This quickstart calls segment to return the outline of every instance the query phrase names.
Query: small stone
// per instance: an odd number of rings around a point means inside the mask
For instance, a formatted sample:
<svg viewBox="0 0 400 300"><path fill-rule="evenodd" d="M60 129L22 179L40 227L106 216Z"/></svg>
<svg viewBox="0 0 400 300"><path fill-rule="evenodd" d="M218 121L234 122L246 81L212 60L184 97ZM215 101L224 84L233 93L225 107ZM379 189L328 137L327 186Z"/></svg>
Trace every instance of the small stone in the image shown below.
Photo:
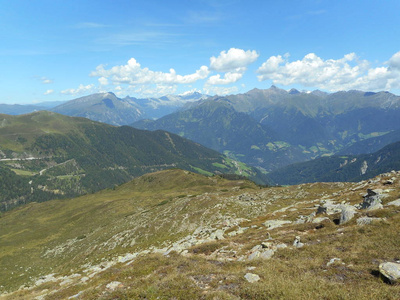
<svg viewBox="0 0 400 300"><path fill-rule="evenodd" d="M293 246L297 247L295 248L300 248L304 246L304 245L305 244L300 242L300 237L298 236L296 236L294 242L293 241Z"/></svg>
<svg viewBox="0 0 400 300"><path fill-rule="evenodd" d="M328 267L336 262L340 262L342 260L339 258L333 258L325 265Z"/></svg>
<svg viewBox="0 0 400 300"><path fill-rule="evenodd" d="M256 282L260 280L260 277L256 274L248 273L247 272L245 276L244 276L246 280L250 283L252 283Z"/></svg>
<svg viewBox="0 0 400 300"><path fill-rule="evenodd" d="M262 248L271 248L272 244L271 242L262 242L261 244Z"/></svg>
<svg viewBox="0 0 400 300"><path fill-rule="evenodd" d="M379 266L379 270L382 275L389 280L392 284L398 282L398 281L400 278L400 263L386 262L385 263L381 263Z"/></svg>

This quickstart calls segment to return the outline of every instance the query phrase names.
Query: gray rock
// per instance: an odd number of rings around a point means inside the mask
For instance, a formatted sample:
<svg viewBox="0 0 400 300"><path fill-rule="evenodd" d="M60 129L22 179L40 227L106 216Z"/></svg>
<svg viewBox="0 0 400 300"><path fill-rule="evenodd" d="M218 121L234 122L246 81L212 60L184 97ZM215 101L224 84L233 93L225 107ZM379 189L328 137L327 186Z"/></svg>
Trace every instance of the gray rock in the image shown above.
<svg viewBox="0 0 400 300"><path fill-rule="evenodd" d="M220 229L217 230L210 235L210 239L213 239L220 240L224 239L224 231Z"/></svg>
<svg viewBox="0 0 400 300"><path fill-rule="evenodd" d="M319 206L317 209L316 213L317 215L322 214L326 214L327 212L327 207L323 206Z"/></svg>
<svg viewBox="0 0 400 300"><path fill-rule="evenodd" d="M357 222L357 225L361 226L365 225L369 225L373 223L379 222L383 220L382 218L363 217L359 217L361 218L358 218L356 222Z"/></svg>
<svg viewBox="0 0 400 300"><path fill-rule="evenodd" d="M381 201L381 196L376 192L370 189L367 189L367 194L363 196L364 200L360 205L360 207L361 209L372 210L383 208Z"/></svg>
<svg viewBox="0 0 400 300"><path fill-rule="evenodd" d="M346 205L342 205L341 208L341 213L340 217L339 224L344 224L348 222L354 217L355 213L355 208L352 206Z"/></svg>
<svg viewBox="0 0 400 300"><path fill-rule="evenodd" d="M293 241L293 246L297 247L295 248L300 248L304 246L304 243L301 243L300 238L299 236L296 236L294 242Z"/></svg>
<svg viewBox="0 0 400 300"><path fill-rule="evenodd" d="M379 265L379 269L380 273L392 283L397 283L400 278L400 264L398 263L388 262L384 262L386 263L382 263Z"/></svg>
<svg viewBox="0 0 400 300"><path fill-rule="evenodd" d="M246 275L244 276L246 280L250 283L252 283L256 282L260 280L260 277L256 274L250 273L246 273Z"/></svg>
<svg viewBox="0 0 400 300"><path fill-rule="evenodd" d="M268 250L263 250L265 251L261 252L259 257L263 259L270 259L274 254L275 253L274 250L270 249L266 249Z"/></svg>
<svg viewBox="0 0 400 300"><path fill-rule="evenodd" d="M256 250L258 251L255 251L249 255L247 259L250 261L256 259L260 257L260 251Z"/></svg>
<svg viewBox="0 0 400 300"><path fill-rule="evenodd" d="M115 281L108 283L106 286L106 288L110 290L114 290L119 287L122 287L123 286L121 282L117 281Z"/></svg>
<svg viewBox="0 0 400 300"><path fill-rule="evenodd" d="M342 260L339 258L333 258L325 265L328 267L336 262L340 262Z"/></svg>
<svg viewBox="0 0 400 300"><path fill-rule="evenodd" d="M272 229L280 227L284 225L285 224L290 224L291 222L292 221L284 220L269 220L265 222L262 224L268 228L268 229Z"/></svg>
<svg viewBox="0 0 400 300"><path fill-rule="evenodd" d="M399 199L392 201L386 204L387 205L400 206L400 199Z"/></svg>

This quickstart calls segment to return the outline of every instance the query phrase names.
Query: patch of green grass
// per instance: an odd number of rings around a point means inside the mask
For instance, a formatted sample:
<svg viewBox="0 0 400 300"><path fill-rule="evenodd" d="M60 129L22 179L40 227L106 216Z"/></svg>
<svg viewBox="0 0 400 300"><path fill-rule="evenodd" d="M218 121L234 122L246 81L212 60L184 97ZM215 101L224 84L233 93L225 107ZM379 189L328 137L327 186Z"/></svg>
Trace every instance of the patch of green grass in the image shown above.
<svg viewBox="0 0 400 300"><path fill-rule="evenodd" d="M30 171L18 169L11 169L12 171L18 175L23 176L34 176L36 173Z"/></svg>
<svg viewBox="0 0 400 300"><path fill-rule="evenodd" d="M200 174L208 176L213 176L214 174L212 173L197 167L191 166L191 168Z"/></svg>
<svg viewBox="0 0 400 300"><path fill-rule="evenodd" d="M219 168L224 169L228 169L228 167L222 164L218 163L213 163L212 165Z"/></svg>

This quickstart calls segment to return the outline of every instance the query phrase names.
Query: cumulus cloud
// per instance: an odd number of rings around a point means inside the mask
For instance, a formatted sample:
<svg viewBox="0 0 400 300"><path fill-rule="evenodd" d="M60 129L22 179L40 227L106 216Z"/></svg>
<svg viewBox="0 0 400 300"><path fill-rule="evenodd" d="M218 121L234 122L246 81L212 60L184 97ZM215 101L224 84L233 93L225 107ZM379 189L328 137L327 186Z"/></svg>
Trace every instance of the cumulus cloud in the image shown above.
<svg viewBox="0 0 400 300"><path fill-rule="evenodd" d="M188 84L193 83L201 79L205 79L209 74L209 70L207 66L201 66L194 74L182 75L176 74L175 70L171 68L168 73L157 71L153 71L147 68L142 68L140 64L133 58L131 58L126 65L117 66L107 69L102 65L98 66L95 71L91 72L90 76L95 77L100 77L101 81L110 80L114 85L123 84L135 85L150 84Z"/></svg>
<svg viewBox="0 0 400 300"><path fill-rule="evenodd" d="M249 50L245 51L241 49L232 48L227 51L221 51L219 56L217 57L212 56L210 59L210 69L221 72L233 72L231 71L241 72L245 71L247 66L256 61L259 55L255 50Z"/></svg>
<svg viewBox="0 0 400 300"><path fill-rule="evenodd" d="M256 51L252 50L245 51L242 49L232 48L227 51L221 51L219 56L217 57L212 56L210 59L210 69L219 72L225 72L224 76L221 79L221 74L217 74L210 77L207 81L207 85L225 85L230 84L236 82L242 78L244 73L247 69L247 66L256 61L259 55Z"/></svg>
<svg viewBox="0 0 400 300"><path fill-rule="evenodd" d="M49 95L54 93L54 90L50 89L48 90L43 94L45 95Z"/></svg>
<svg viewBox="0 0 400 300"><path fill-rule="evenodd" d="M102 85L108 85L109 83L108 79L104 77L100 77L98 80L101 86Z"/></svg>
<svg viewBox="0 0 400 300"><path fill-rule="evenodd" d="M68 95L72 95L74 96L92 92L94 89L94 84L90 84L85 86L81 84L80 84L78 88L76 89L67 89L60 92L63 94Z"/></svg>
<svg viewBox="0 0 400 300"><path fill-rule="evenodd" d="M227 74L226 72L223 78L221 78L220 74L215 75L210 77L207 82L208 84L215 85L223 85L232 83L236 82L242 78L243 77L243 73L236 73L228 72Z"/></svg>
<svg viewBox="0 0 400 300"><path fill-rule="evenodd" d="M388 62L388 64L391 69L391 70L395 70L400 71L400 51L399 51L392 56Z"/></svg>
<svg viewBox="0 0 400 300"><path fill-rule="evenodd" d="M325 89L331 91L356 89L363 90L389 90L393 88L400 88L400 52L396 52L384 66L373 68L369 62L365 60L360 60L355 53L346 54L344 57L336 60L332 59L325 60L312 53L308 54L301 60L289 62L289 55L281 56L272 56L260 66L257 71L259 81L270 80L275 84L289 85L296 84L300 84L309 87Z"/></svg>

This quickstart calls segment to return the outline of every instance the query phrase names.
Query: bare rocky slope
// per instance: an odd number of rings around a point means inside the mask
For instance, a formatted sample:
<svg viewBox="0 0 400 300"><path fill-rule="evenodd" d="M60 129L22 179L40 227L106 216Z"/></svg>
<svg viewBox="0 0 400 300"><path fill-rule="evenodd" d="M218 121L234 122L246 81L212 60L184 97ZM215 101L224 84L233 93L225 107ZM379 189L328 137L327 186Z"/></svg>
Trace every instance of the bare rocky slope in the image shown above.
<svg viewBox="0 0 400 300"><path fill-rule="evenodd" d="M383 268L398 266L400 242L400 172L393 171L357 183L317 183L283 187L262 188L246 180L229 181L217 176L208 177L181 170L168 170L142 176L113 190L105 190L96 194L68 200L57 200L44 203L32 203L3 214L0 220L0 265L1 299L400 299L400 287L393 278L387 279L388 271Z"/></svg>

